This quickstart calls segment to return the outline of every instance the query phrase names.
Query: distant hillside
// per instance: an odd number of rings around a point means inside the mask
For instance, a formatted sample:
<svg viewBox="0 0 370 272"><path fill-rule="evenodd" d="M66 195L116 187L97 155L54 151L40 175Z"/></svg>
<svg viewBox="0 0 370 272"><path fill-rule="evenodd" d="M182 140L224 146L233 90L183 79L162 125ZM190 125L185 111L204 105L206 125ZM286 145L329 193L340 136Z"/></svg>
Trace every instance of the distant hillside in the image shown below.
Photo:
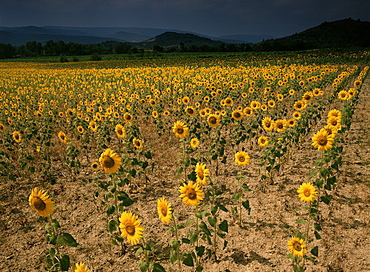
<svg viewBox="0 0 370 272"><path fill-rule="evenodd" d="M274 37L269 35L245 35L242 34L238 35L226 35L217 37L218 39L219 40L228 43L236 43L234 44L243 43L258 43L268 39L272 39L276 37Z"/></svg>
<svg viewBox="0 0 370 272"><path fill-rule="evenodd" d="M330 22L325 22L316 27L311 28L299 33L294 34L283 38L267 40L258 44L258 48L262 50L272 50L276 51L283 50L301 50L310 49L333 48L364 47L370 47L370 22L366 22L350 19L347 19Z"/></svg>
<svg viewBox="0 0 370 272"><path fill-rule="evenodd" d="M199 47L202 46L219 47L224 42L217 41L207 38L187 33L166 32L153 38L137 44L135 45L142 48L153 48L153 46L159 46L164 48L175 47L182 47L180 46L187 47L195 46Z"/></svg>

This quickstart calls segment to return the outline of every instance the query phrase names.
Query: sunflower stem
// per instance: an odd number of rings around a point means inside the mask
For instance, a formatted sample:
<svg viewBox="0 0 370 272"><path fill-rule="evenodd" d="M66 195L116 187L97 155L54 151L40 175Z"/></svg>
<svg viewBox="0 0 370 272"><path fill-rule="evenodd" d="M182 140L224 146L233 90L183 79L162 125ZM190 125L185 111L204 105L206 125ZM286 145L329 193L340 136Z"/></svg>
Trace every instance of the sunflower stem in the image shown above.
<svg viewBox="0 0 370 272"><path fill-rule="evenodd" d="M200 247L199 246L199 226L198 209L198 205L196 205L196 211L195 209L196 215L196 236L197 234L196 239L196 248ZM196 267L198 267L199 263L199 259L196 251L195 253Z"/></svg>
<svg viewBox="0 0 370 272"><path fill-rule="evenodd" d="M309 240L309 232L311 220L311 216L312 202L310 202L309 210L308 214L307 225L306 229L305 236L306 245L308 246ZM304 269L305 265L305 258L303 258L302 268L303 267Z"/></svg>
<svg viewBox="0 0 370 272"><path fill-rule="evenodd" d="M175 215L174 211L173 213L173 215L172 219L173 217L174 229L175 233L176 241L180 242L179 240L178 231ZM176 249L177 258L178 258L179 271L182 271L182 259L180 255L179 249L179 245Z"/></svg>

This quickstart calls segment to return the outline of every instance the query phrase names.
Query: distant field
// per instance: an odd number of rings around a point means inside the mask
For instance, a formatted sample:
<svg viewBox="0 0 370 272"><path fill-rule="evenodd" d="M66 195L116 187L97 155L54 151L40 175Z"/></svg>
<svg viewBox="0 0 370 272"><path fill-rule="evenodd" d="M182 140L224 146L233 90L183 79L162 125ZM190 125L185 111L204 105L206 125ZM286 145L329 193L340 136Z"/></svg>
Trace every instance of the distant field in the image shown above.
<svg viewBox="0 0 370 272"><path fill-rule="evenodd" d="M77 263L83 262L93 271L290 271L365 271L370 267L368 230L370 218L369 149L369 51L342 52L308 51L307 52L243 53L162 54L151 52L129 55L101 55L102 61L91 61L91 56L65 56L63 64L60 57L27 58L0 62L0 271L75 271ZM47 195L35 192L30 196L35 187L45 191ZM125 212L132 212L137 218L128 216Z"/></svg>

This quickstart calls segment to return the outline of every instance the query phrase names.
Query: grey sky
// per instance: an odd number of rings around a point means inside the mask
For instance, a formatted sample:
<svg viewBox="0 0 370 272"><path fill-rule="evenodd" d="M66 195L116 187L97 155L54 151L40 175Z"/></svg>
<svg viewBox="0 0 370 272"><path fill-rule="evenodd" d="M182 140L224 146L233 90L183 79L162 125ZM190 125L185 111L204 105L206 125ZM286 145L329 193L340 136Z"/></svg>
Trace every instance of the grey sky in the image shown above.
<svg viewBox="0 0 370 272"><path fill-rule="evenodd" d="M30 25L41 26L49 25L56 26L91 26L95 27L102 26L165 28L189 31L212 36L216 36L232 34L251 34L272 35L278 37L286 36L316 26L325 21L333 21L348 18L359 19L363 21L370 21L370 1L366 0L245 0L114 0L0 0L0 26L26 26Z"/></svg>

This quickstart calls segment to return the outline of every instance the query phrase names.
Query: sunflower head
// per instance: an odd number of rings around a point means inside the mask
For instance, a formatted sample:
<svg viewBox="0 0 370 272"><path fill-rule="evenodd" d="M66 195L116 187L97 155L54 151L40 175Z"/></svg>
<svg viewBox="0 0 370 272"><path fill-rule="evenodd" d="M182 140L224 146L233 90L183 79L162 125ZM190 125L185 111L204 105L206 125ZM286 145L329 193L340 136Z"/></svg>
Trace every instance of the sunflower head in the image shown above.
<svg viewBox="0 0 370 272"><path fill-rule="evenodd" d="M90 166L92 170L97 171L99 168L99 163L97 162L93 162Z"/></svg>
<svg viewBox="0 0 370 272"><path fill-rule="evenodd" d="M54 202L51 198L44 190L39 190L36 186L32 191L29 197L29 203L30 205L34 211L41 216L46 217L50 215L54 212Z"/></svg>
<svg viewBox="0 0 370 272"><path fill-rule="evenodd" d="M16 131L15 130L12 134L12 137L15 142L20 143L22 139L21 134L20 132Z"/></svg>
<svg viewBox="0 0 370 272"><path fill-rule="evenodd" d="M238 120L237 121L242 119L243 117L243 113L239 110L234 110L232 113L232 117L234 120Z"/></svg>
<svg viewBox="0 0 370 272"><path fill-rule="evenodd" d="M190 141L190 143L191 147L195 149L196 148L199 146L199 140L196 138L192 138Z"/></svg>
<svg viewBox="0 0 370 272"><path fill-rule="evenodd" d="M172 211L171 204L167 202L164 198L160 198L157 202L157 210L159 218L163 223L170 223L170 222L172 218Z"/></svg>
<svg viewBox="0 0 370 272"><path fill-rule="evenodd" d="M123 119L124 119L126 123L131 123L133 119L133 117L131 113L127 112L126 112L123 117Z"/></svg>
<svg viewBox="0 0 370 272"><path fill-rule="evenodd" d="M58 134L58 138L59 138L61 142L66 143L67 143L68 139L66 135L63 131L60 131Z"/></svg>
<svg viewBox="0 0 370 272"><path fill-rule="evenodd" d="M307 252L307 250L305 249L307 246L308 245L304 244L304 240L298 237L292 237L292 239L288 241L288 248L290 252L291 253L295 256L303 257Z"/></svg>
<svg viewBox="0 0 370 272"><path fill-rule="evenodd" d="M195 183L195 184L191 181L187 184L185 184L179 188L180 196L180 197L185 205L196 206L201 203L204 197L204 194L200 187Z"/></svg>
<svg viewBox="0 0 370 272"><path fill-rule="evenodd" d="M262 136L258 138L258 145L262 147L264 147L268 145L268 138L264 136Z"/></svg>
<svg viewBox="0 0 370 272"><path fill-rule="evenodd" d="M177 137L181 139L185 138L187 135L189 130L187 126L181 121L177 121L174 123L174 127L173 125L172 130L176 136Z"/></svg>
<svg viewBox="0 0 370 272"><path fill-rule="evenodd" d="M186 107L185 111L187 115L192 116L194 116L196 113L196 109L190 106L189 106L187 107Z"/></svg>
<svg viewBox="0 0 370 272"><path fill-rule="evenodd" d="M283 119L279 120L278 120L274 122L274 127L276 131L281 132L285 131L287 126L287 121Z"/></svg>
<svg viewBox="0 0 370 272"><path fill-rule="evenodd" d="M120 124L118 124L115 126L115 130L117 137L121 139L125 137L126 136L126 132L125 127Z"/></svg>
<svg viewBox="0 0 370 272"><path fill-rule="evenodd" d="M99 159L100 164L103 169L106 173L113 173L117 172L121 165L122 164L121 159L114 151L108 148L102 153Z"/></svg>
<svg viewBox="0 0 370 272"><path fill-rule="evenodd" d="M120 223L119 227L121 231L121 236L122 238L126 238L128 242L132 245L134 245L138 244L143 235L144 228L140 225L141 221L141 220L137 218L139 217L131 212L122 212L121 216L119 219Z"/></svg>
<svg viewBox="0 0 370 272"><path fill-rule="evenodd" d="M325 151L331 148L333 144L335 135L331 134L329 135L325 128L323 128L315 134L314 135L312 138L312 146L320 151Z"/></svg>
<svg viewBox="0 0 370 272"><path fill-rule="evenodd" d="M86 265L85 267L85 264L81 262L80 263L76 263L75 267L74 272L90 272L90 271Z"/></svg>
<svg viewBox="0 0 370 272"><path fill-rule="evenodd" d="M132 141L133 144L136 149L141 149L143 148L143 144L142 140L136 138L135 137Z"/></svg>
<svg viewBox="0 0 370 272"><path fill-rule="evenodd" d="M250 159L249 155L245 152L244 151L240 151L235 154L235 160L236 164L238 164L240 166L245 166L249 163Z"/></svg>
<svg viewBox="0 0 370 272"><path fill-rule="evenodd" d="M209 114L207 118L207 122L209 126L210 125L212 127L217 127L219 125L220 121L219 116L215 114Z"/></svg>
<svg viewBox="0 0 370 272"><path fill-rule="evenodd" d="M302 183L302 184L297 191L298 194L301 201L303 201L309 203L314 201L317 195L317 191L316 189L311 183L307 182L308 183Z"/></svg>
<svg viewBox="0 0 370 272"><path fill-rule="evenodd" d="M265 117L262 121L262 125L265 130L268 131L272 131L274 128L274 121L269 117Z"/></svg>
<svg viewBox="0 0 370 272"><path fill-rule="evenodd" d="M203 163L197 163L196 168L195 166L196 179L196 183L200 185L207 185L207 181L209 174L209 169L207 169L205 164Z"/></svg>

